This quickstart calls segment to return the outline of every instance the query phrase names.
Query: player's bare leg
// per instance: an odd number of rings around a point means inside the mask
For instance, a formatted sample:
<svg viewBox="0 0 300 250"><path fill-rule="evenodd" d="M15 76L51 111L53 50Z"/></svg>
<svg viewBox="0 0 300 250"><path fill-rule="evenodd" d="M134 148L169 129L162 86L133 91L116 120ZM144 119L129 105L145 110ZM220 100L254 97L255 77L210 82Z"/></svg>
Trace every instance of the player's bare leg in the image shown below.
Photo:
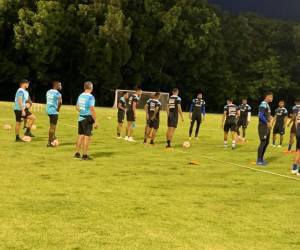
<svg viewBox="0 0 300 250"><path fill-rule="evenodd" d="M224 132L224 147L227 147L228 145L228 141L227 143L228 139L228 133L226 132Z"/></svg>
<svg viewBox="0 0 300 250"><path fill-rule="evenodd" d="M174 133L176 129L171 127L168 127L167 134L166 133L167 144L167 148L171 148L171 143Z"/></svg>
<svg viewBox="0 0 300 250"><path fill-rule="evenodd" d="M117 130L117 136L120 137L121 137L122 127L123 127L123 123L118 123Z"/></svg>
<svg viewBox="0 0 300 250"><path fill-rule="evenodd" d="M52 145L51 144L55 139L56 125L52 124L50 124L49 134L48 141L48 146Z"/></svg>
<svg viewBox="0 0 300 250"><path fill-rule="evenodd" d="M80 154L83 144L84 135L79 135L77 139L76 145L76 149L75 158L80 158L81 155Z"/></svg>
<svg viewBox="0 0 300 250"><path fill-rule="evenodd" d="M232 137L232 149L235 149L236 147L236 145L237 133L232 131L231 133Z"/></svg>
<svg viewBox="0 0 300 250"><path fill-rule="evenodd" d="M276 141L277 137L276 134L273 134L273 141L272 146L275 146L276 145Z"/></svg>
<svg viewBox="0 0 300 250"><path fill-rule="evenodd" d="M294 143L296 135L294 133L290 133L290 136L288 148L288 152L291 152L292 151L292 147Z"/></svg>
<svg viewBox="0 0 300 250"><path fill-rule="evenodd" d="M90 141L90 136L84 136L83 139L83 155L86 156L88 155L88 150L89 146L91 139Z"/></svg>
<svg viewBox="0 0 300 250"><path fill-rule="evenodd" d="M33 134L32 136L31 132L32 124L33 126L35 119L36 121L36 117L33 115L31 115L27 117L26 131L25 134L26 136L30 136L33 137Z"/></svg>

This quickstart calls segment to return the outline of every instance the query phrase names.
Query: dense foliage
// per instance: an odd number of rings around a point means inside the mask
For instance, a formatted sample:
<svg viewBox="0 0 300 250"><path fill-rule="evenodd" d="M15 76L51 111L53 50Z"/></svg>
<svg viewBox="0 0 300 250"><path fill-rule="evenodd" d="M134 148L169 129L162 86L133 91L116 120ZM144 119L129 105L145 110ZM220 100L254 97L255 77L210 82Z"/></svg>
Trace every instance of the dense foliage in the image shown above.
<svg viewBox="0 0 300 250"><path fill-rule="evenodd" d="M29 78L32 82L31 95L35 101L42 101L51 80L58 79L64 83L64 103L74 103L74 98L81 90L83 80L92 80L96 85L97 105L112 105L113 90L117 88L132 88L136 85L140 85L146 90L155 90L168 91L177 85L180 89L184 102L188 103L199 89L204 91L210 110L219 110L229 95L237 99L246 96L253 100L260 98L263 91L272 90L279 96L290 98L300 89L300 24L267 19L250 14L232 15L214 8L204 0L63 0L56 1L34 0L0 0L0 99L12 100L19 78Z"/></svg>

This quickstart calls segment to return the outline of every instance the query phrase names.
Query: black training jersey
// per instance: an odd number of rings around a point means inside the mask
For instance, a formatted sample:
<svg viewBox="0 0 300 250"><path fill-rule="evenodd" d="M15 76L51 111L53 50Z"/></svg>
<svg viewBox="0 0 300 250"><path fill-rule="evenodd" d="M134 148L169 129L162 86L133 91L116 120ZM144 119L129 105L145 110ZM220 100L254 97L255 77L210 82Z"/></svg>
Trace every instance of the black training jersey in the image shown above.
<svg viewBox="0 0 300 250"><path fill-rule="evenodd" d="M148 114L150 118L152 118L157 108L158 108L158 113L157 111L155 119L158 120L159 120L160 113L161 103L159 100L155 99L149 99L147 102L148 110Z"/></svg>
<svg viewBox="0 0 300 250"><path fill-rule="evenodd" d="M247 120L248 118L249 113L251 113L252 109L250 105L246 104L241 104L240 106L239 104L240 115L240 119L244 119Z"/></svg>
<svg viewBox="0 0 300 250"><path fill-rule="evenodd" d="M298 127L300 124L300 105L295 105L293 108L293 114L295 118L295 125Z"/></svg>
<svg viewBox="0 0 300 250"><path fill-rule="evenodd" d="M119 102L117 103L121 104L121 107L125 109L126 109L127 103L126 105L126 101L124 97L120 97ZM118 110L124 112L124 110L123 110L119 108L118 107ZM119 105L117 106L119 107Z"/></svg>
<svg viewBox="0 0 300 250"><path fill-rule="evenodd" d="M139 101L139 97L136 95L131 95L128 100L127 106L129 111L132 111L133 109L133 103L136 103L136 105Z"/></svg>
<svg viewBox="0 0 300 250"><path fill-rule="evenodd" d="M224 112L226 112L226 117L230 119L235 118L237 118L237 115L239 108L237 105L233 104L229 104L224 107Z"/></svg>
<svg viewBox="0 0 300 250"><path fill-rule="evenodd" d="M192 100L192 104L190 110L194 115L199 115L203 113L205 113L205 106L206 104L204 100L202 99L200 99L196 98Z"/></svg>
<svg viewBox="0 0 300 250"><path fill-rule="evenodd" d="M170 112L178 112L178 105L181 104L181 98L178 96L172 95L169 99L168 103L169 111Z"/></svg>
<svg viewBox="0 0 300 250"><path fill-rule="evenodd" d="M275 111L276 119L276 123L279 124L283 124L286 117L288 116L288 112L286 108L284 107L280 108L282 107L278 107Z"/></svg>

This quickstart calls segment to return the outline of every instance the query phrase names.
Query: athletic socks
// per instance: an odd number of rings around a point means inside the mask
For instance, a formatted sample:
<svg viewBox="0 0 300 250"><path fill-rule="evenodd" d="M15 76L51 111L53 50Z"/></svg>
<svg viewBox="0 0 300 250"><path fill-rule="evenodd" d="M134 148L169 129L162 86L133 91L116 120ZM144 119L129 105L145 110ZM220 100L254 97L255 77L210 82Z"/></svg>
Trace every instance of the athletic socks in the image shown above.
<svg viewBox="0 0 300 250"><path fill-rule="evenodd" d="M289 144L288 147L288 151L291 151L292 148L292 144Z"/></svg>
<svg viewBox="0 0 300 250"><path fill-rule="evenodd" d="M167 140L167 147L171 147L171 141L169 140Z"/></svg>
<svg viewBox="0 0 300 250"><path fill-rule="evenodd" d="M234 141L236 140L232 141L232 148L235 148L236 146L236 141Z"/></svg>
<svg viewBox="0 0 300 250"><path fill-rule="evenodd" d="M227 141L224 141L224 145L226 148L228 144Z"/></svg>

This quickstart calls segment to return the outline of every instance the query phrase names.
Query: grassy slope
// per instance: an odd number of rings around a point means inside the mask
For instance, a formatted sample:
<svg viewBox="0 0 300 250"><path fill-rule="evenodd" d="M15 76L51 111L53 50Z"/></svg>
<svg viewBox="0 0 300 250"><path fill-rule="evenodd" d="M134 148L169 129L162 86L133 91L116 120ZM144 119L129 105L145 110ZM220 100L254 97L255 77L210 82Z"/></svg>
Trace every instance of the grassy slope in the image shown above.
<svg viewBox="0 0 300 250"><path fill-rule="evenodd" d="M34 132L37 136L31 144L15 144L13 131L0 130L1 145L0 156L1 163L0 170L0 249L175 249L300 249L300 230L299 207L300 182L213 162L201 156L206 155L219 159L254 167L250 162L255 160L257 143L256 124L254 120L249 130L249 145L241 146L234 152L222 148L222 132L219 128L220 117L209 114L201 132L201 140L193 144L191 149L184 153L177 151L168 152L164 151L165 115L162 113L162 124L155 148L141 145L144 122L144 115L140 112L136 136L140 143L132 144L114 139L115 131L115 111L110 109L97 109L101 125L99 130L95 132L90 153L95 157L95 161L89 163L77 161L72 159L76 130L76 113L72 107L64 107L62 111L57 135L62 145L56 149L46 149L48 120L43 112L38 113L38 129ZM286 156L278 149L270 148L267 155L270 165L267 170L288 175L293 156ZM1 103L0 108L1 113L0 124L13 123L13 114L10 105ZM177 130L175 141L178 150L184 150L179 146L186 138L188 125L187 121ZM189 160L199 160L200 166L188 166Z"/></svg>

